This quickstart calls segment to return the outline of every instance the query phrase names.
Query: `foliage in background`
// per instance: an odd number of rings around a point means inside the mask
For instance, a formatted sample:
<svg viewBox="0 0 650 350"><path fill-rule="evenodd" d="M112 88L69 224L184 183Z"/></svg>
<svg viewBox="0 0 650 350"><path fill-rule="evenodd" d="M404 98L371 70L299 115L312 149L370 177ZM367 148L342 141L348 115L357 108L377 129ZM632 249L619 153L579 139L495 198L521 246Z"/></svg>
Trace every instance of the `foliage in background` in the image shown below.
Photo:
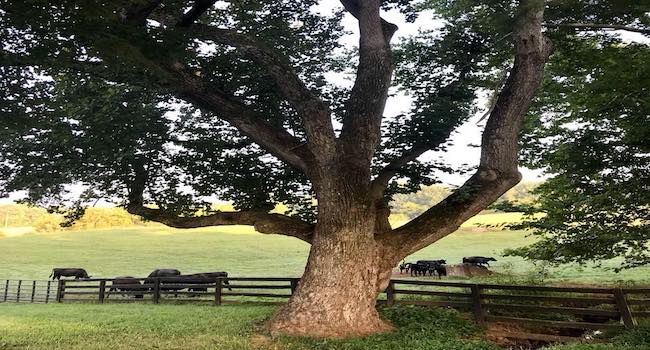
<svg viewBox="0 0 650 350"><path fill-rule="evenodd" d="M148 224L139 217L129 214L124 210L120 208L90 208L86 210L86 214L69 227L62 228L61 224L64 218L56 214L51 214L42 208L30 207L23 205L0 205L0 218L2 221L2 227L26 227L31 226L38 232L54 232L64 230L81 230L107 228L116 227L141 226Z"/></svg>
<svg viewBox="0 0 650 350"><path fill-rule="evenodd" d="M534 191L538 198L538 205L529 208L529 220L515 228L533 229L539 240L531 246L509 251L510 254L558 263L596 261L623 256L620 268L629 268L650 263L650 127L650 35L645 43L627 43L611 36L595 35L588 38L557 40L556 52L548 66L546 80L528 117L524 143L524 159L529 166L544 169L553 176Z"/></svg>
<svg viewBox="0 0 650 350"><path fill-rule="evenodd" d="M538 204L502 202L492 207L499 210L514 211L527 210L530 215L528 223L514 228L534 229L540 240L531 247L509 251L528 258L556 262L598 262L604 259L623 257L620 267L632 267L650 263L650 128L650 46L650 13L647 1L607 0L547 0L545 15L546 33L554 43L555 52L546 68L545 80L528 115L521 143L524 164L531 168L543 169L553 177L536 189L535 194L540 199ZM427 0L422 6L434 9L444 17L461 18L467 27L490 32L492 37L506 38L510 19L506 15L517 2L498 0ZM636 33L635 44L624 40L610 27L629 27L627 34ZM611 28L601 30L588 24L604 25ZM498 48L504 41L490 42Z"/></svg>
<svg viewBox="0 0 650 350"><path fill-rule="evenodd" d="M409 194L398 194L394 196L391 205L391 219L397 221L403 221L414 218L439 202L452 192L453 188L441 185L432 185L430 186L424 186L417 192ZM526 181L517 185L503 195L490 209L502 211L516 212L515 207L509 203L514 203L518 206L525 205L535 205L536 197L532 192L541 182Z"/></svg>

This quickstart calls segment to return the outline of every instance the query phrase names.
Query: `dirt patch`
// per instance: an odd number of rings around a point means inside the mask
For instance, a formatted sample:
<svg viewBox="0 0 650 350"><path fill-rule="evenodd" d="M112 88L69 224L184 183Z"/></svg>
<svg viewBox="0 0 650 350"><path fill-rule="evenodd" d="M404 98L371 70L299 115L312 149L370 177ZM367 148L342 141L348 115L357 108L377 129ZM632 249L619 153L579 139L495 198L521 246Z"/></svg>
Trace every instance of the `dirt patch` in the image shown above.
<svg viewBox="0 0 650 350"><path fill-rule="evenodd" d="M586 335L584 331L577 329L566 329L550 328L546 327L542 329L507 323L490 323L487 327L485 335L487 339L499 345L508 349L538 349L556 343L571 343L587 341Z"/></svg>
<svg viewBox="0 0 650 350"><path fill-rule="evenodd" d="M260 334L256 334L250 337L250 343L255 347L260 349L277 350L286 350L286 347L281 344L276 343L271 337L264 335Z"/></svg>
<svg viewBox="0 0 650 350"><path fill-rule="evenodd" d="M454 265L445 265L448 276L462 276L466 277L487 276L494 275L495 273L486 268L483 268L468 264L456 264Z"/></svg>
<svg viewBox="0 0 650 350"><path fill-rule="evenodd" d="M469 277L486 276L490 276L496 274L496 273L486 268L483 268L468 264L454 264L452 265L445 265L447 273L447 276L458 276ZM405 273L401 274L398 268L392 272L391 278L398 278L411 277L410 273Z"/></svg>

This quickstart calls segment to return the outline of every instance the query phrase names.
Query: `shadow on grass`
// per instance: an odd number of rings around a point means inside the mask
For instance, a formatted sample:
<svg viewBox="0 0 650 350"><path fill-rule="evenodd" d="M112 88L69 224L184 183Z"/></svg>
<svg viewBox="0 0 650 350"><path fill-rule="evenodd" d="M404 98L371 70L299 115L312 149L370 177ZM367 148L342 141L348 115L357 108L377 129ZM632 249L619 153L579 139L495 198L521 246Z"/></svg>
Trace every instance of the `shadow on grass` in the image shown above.
<svg viewBox="0 0 650 350"><path fill-rule="evenodd" d="M366 337L341 340L307 339L288 337L281 337L276 339L289 349L342 350L377 350L381 349L394 350L495 350L501 348L483 339L483 330L472 322L461 318L459 313L453 310L438 308L426 308L411 306L396 306L381 309L381 314L395 325L396 329L394 332Z"/></svg>

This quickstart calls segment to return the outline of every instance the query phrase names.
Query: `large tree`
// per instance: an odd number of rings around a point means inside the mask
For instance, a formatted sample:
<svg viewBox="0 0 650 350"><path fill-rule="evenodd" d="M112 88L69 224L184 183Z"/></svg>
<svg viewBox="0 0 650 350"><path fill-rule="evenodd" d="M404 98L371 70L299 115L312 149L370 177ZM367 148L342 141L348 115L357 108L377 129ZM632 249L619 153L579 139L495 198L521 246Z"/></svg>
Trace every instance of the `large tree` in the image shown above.
<svg viewBox="0 0 650 350"><path fill-rule="evenodd" d="M423 33L393 50L390 42L398 27L381 18L382 9L397 7L413 18L419 11L407 1L341 0L344 11L358 20L359 45L352 57L339 57L340 13L329 16L315 12L316 1L145 1L3 1L1 9L3 122L0 137L3 191L29 190L27 201L55 209L78 208L69 214L73 220L87 204L101 197L116 201L134 214L178 228L240 224L254 226L258 232L292 236L312 244L307 265L295 295L268 323L271 331L293 335L328 336L364 335L391 329L375 310L377 294L386 287L393 267L404 257L448 235L519 182L518 139L523 118L542 79L545 63L552 51L550 41L542 34L544 0L497 1L491 6L470 1L430 2L445 19L443 31ZM388 203L392 195L435 182L432 170L446 167L419 159L427 150L443 151L451 133L472 115L477 88L493 85L498 67L506 71L482 135L480 164L472 176L445 199L397 230L390 228ZM408 114L390 119L382 117L395 71L397 85L413 96L413 108ZM357 66L350 90L327 83L326 74L346 73L350 61ZM212 212L204 197L214 195L233 201L237 212ZM84 184L87 189L75 202L67 202L66 184ZM269 212L274 202L286 203L291 210L283 214ZM499 12L499 21L491 21L490 13ZM176 105L182 106L177 113L165 113Z"/></svg>

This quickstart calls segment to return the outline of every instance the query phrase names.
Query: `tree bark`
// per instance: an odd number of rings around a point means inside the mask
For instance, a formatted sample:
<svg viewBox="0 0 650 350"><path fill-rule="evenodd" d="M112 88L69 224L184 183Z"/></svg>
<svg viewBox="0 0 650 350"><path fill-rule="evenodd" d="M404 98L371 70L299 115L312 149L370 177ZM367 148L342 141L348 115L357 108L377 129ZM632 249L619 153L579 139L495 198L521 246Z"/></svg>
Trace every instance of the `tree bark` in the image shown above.
<svg viewBox="0 0 650 350"><path fill-rule="evenodd" d="M392 330L392 325L381 319L375 306L378 294L388 281L392 264L382 263L382 248L375 239L377 211L376 207L367 194L368 181L362 184L351 181L347 182L319 192L319 214L307 266L296 291L288 304L281 309L268 324L269 329L274 333L297 336L333 337L337 338L366 335ZM350 187L361 188L361 191L350 191ZM390 266L387 273L386 266ZM341 190L347 188L346 192Z"/></svg>

